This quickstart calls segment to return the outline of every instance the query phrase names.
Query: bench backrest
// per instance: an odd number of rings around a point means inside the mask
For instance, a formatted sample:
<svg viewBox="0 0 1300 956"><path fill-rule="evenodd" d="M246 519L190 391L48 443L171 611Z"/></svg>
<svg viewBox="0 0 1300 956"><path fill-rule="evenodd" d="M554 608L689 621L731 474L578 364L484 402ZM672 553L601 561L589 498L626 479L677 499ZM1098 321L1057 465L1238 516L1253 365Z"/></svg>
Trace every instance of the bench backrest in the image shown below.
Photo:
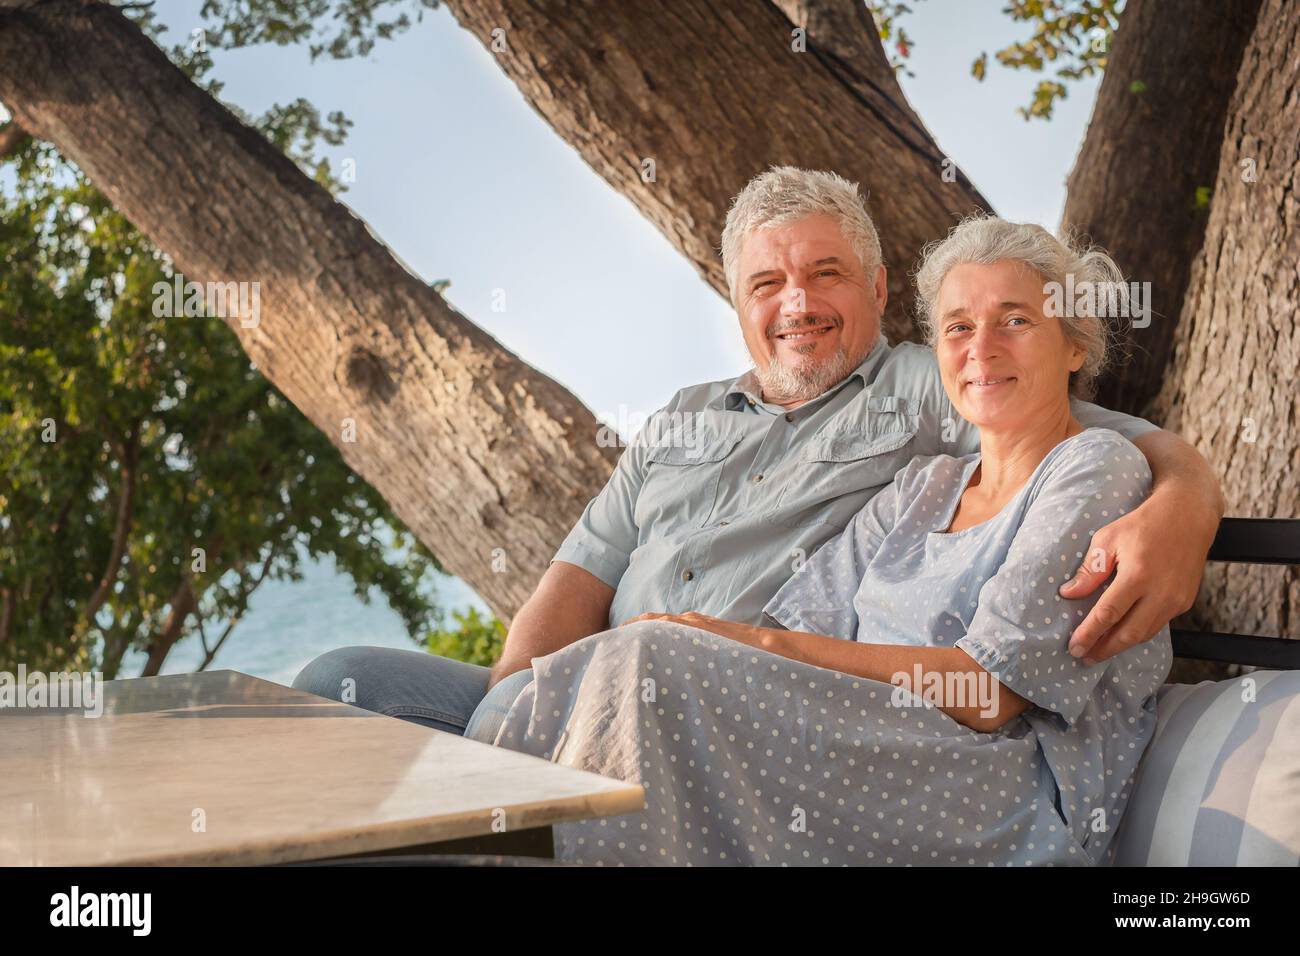
<svg viewBox="0 0 1300 956"><path fill-rule="evenodd" d="M1300 565L1300 519L1248 518L1224 518L1208 555L1210 561L1262 564ZM1300 641L1277 637L1175 629L1170 632L1174 656L1278 669L1300 669Z"/></svg>

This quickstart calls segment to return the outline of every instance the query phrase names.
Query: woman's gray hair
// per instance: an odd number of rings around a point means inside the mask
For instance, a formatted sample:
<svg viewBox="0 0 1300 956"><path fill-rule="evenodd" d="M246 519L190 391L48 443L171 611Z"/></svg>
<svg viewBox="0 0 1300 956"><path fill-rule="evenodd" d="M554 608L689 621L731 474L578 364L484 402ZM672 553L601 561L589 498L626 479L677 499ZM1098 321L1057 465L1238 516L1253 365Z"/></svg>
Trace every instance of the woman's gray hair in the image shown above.
<svg viewBox="0 0 1300 956"><path fill-rule="evenodd" d="M722 235L721 254L732 304L736 305L740 254L743 243L753 230L769 226L778 226L813 215L826 215L837 221L844 237L851 245L862 264L869 283L874 279L876 269L883 263L879 237L858 191L858 185L828 171L807 170L789 166L774 166L750 180L732 202Z"/></svg>
<svg viewBox="0 0 1300 956"><path fill-rule="evenodd" d="M1060 321L1068 339L1085 349L1084 365L1070 377L1070 393L1080 397L1090 397L1096 378L1108 364L1117 339L1114 324L1117 315L1127 315L1128 287L1118 266L1102 249L1082 243L1073 236L1058 238L1037 224L1013 223L991 215L980 215L964 220L945 237L926 246L915 274L918 318L927 340L933 347L937 341L936 309L941 283L952 268L965 263L991 264L1003 260L1019 261L1035 270L1044 280L1046 294L1055 291L1066 308L1051 311ZM1077 301L1064 293L1086 282L1115 308L1096 309L1100 295L1082 297ZM1051 291L1047 283L1058 283Z"/></svg>

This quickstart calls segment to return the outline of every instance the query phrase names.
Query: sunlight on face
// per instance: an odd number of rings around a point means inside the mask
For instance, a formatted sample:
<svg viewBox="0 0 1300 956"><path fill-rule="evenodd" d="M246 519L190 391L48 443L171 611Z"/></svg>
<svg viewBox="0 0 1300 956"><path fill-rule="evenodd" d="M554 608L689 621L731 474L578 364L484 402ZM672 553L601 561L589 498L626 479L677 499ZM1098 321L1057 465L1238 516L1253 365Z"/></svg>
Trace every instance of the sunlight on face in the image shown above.
<svg viewBox="0 0 1300 956"><path fill-rule="evenodd" d="M1059 319L1045 314L1044 277L1020 261L1005 260L990 264L965 263L948 271L940 288L936 312L936 351L945 391L959 415L977 426L1010 432L1024 429L1047 416L1059 416L1069 403L1069 374L1082 367L1086 352L1068 339Z"/></svg>
<svg viewBox="0 0 1300 956"><path fill-rule="evenodd" d="M864 360L879 337L880 315L886 300L884 267L868 279L854 250L833 219L818 214L778 226L758 228L744 242L738 262L737 305L743 335L768 401L810 400L843 379Z"/></svg>

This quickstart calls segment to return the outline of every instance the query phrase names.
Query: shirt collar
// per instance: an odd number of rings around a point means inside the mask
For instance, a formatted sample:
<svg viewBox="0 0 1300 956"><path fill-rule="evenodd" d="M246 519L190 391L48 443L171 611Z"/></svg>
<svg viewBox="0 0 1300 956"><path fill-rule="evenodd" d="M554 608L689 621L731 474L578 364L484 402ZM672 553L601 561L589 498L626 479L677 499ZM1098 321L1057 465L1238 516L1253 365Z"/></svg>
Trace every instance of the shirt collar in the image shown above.
<svg viewBox="0 0 1300 956"><path fill-rule="evenodd" d="M859 379L864 387L869 384L879 366L892 348L881 334L876 344L863 361L845 378L799 408L818 402L833 394L855 378ZM729 386L723 397L723 407L727 410L742 410L746 404L755 405L767 405L761 399L761 388L757 380L755 369L751 368L734 380Z"/></svg>

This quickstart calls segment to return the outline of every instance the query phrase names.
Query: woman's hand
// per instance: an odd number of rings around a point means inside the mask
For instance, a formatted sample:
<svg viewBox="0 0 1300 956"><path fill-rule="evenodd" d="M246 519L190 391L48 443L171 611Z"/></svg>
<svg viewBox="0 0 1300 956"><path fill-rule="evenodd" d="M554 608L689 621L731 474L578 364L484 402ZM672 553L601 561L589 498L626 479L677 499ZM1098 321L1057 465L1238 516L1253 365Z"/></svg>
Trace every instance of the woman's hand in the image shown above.
<svg viewBox="0 0 1300 956"><path fill-rule="evenodd" d="M772 650L771 643L773 631L694 612L675 614L649 612L624 621L624 625L645 620L656 620L696 627L751 646L766 650Z"/></svg>

